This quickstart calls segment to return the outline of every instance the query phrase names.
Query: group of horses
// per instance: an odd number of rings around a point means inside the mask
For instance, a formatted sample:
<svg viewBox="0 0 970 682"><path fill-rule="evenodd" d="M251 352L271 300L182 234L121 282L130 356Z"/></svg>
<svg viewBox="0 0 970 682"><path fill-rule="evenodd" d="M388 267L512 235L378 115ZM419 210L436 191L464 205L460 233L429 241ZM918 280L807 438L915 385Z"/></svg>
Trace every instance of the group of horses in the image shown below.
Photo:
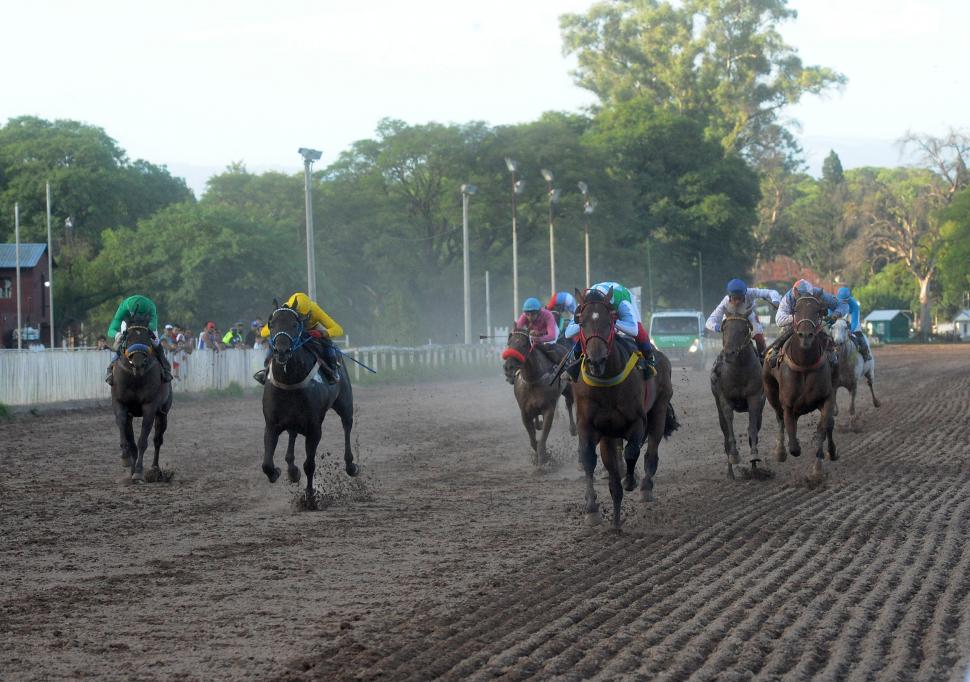
<svg viewBox="0 0 970 682"><path fill-rule="evenodd" d="M644 371L644 360L634 345L617 333L612 291L576 291L580 350L578 380L573 381L561 371L572 355L572 341L551 356L539 351L527 330L512 328L503 357L506 378L512 384L537 467L548 462L547 442L560 396L564 397L572 435L577 436L579 462L585 474L585 514L591 523L601 518L593 482L597 452L608 474L613 507L612 527L620 528L623 493L639 488L642 501L652 501L661 441L679 427L672 405L671 363L663 353L655 349L655 372ZM758 438L766 399L775 411L779 432L774 454L778 462L802 453L797 434L798 417L818 410L821 414L815 436L815 474L821 474L826 442L830 460L838 459L833 436L837 389L844 386L851 394L850 417L855 428L855 393L862 378L866 377L875 407L880 406L873 389L874 361L864 361L849 336L845 320L835 320L827 334L823 327L824 304L817 298L805 295L796 301L793 335L781 350L779 362L762 362L752 344L752 325L743 311L727 315L722 323L722 354L711 373L711 386L718 412L731 479L740 457L733 429L734 412L748 413L748 440L753 462L758 461ZM272 354L262 395L264 422L264 455L261 469L272 483L282 474L273 459L282 432L289 434L285 458L289 481L300 482L301 474L294 461L296 436L305 436L306 501L313 506L315 461L325 416L332 408L343 426L345 471L350 477L359 474L352 452L353 394L347 370L332 384L321 377L319 355L311 350L305 316L277 302L268 322ZM145 320L135 320L124 331L113 371L112 406L121 436L122 461L133 481L145 481L144 456L154 426L154 458L151 471L159 475L159 455L173 398L171 384L162 381L161 368L154 355L153 335ZM643 444L647 444L642 479L638 483L636 469ZM840 359L836 368L829 360L829 341L833 339ZM135 443L132 418L142 417L140 437Z"/></svg>
<svg viewBox="0 0 970 682"><path fill-rule="evenodd" d="M822 476L825 445L831 462L839 458L833 436L837 404L837 390L844 387L851 395L850 424L853 429L858 429L855 408L856 392L862 378L866 378L875 407L881 405L874 392L874 359L865 360L850 337L846 319L833 320L826 332L823 316L827 308L818 297L802 296L796 300L792 336L778 352L781 358L774 362L761 362L751 343L753 329L746 310L727 315L721 324L722 344L721 360L711 372L711 387L717 408L728 463L727 476L735 479L733 466L739 463L740 457L733 428L734 412L748 413L748 440L753 467L759 461L758 438L766 398L775 413L779 430L773 456L779 462L785 461L789 453L796 458L802 453L797 433L798 417L818 411L820 415L814 439L815 451L812 474ZM837 363L833 365L829 347L830 341L834 344Z"/></svg>
<svg viewBox="0 0 970 682"><path fill-rule="evenodd" d="M274 302L275 308L268 321L272 353L262 397L264 421L264 453L262 469L270 482L275 482L282 471L273 462L278 441L284 431L289 435L285 458L290 482L299 482L302 473L295 463L295 445L298 434L305 438L306 453L303 468L306 478L306 503L309 508L315 505L314 482L316 452L321 438L324 418L331 409L339 416L343 427L345 472L354 477L359 471L351 449L351 433L354 417L353 394L348 372L342 371L335 383L326 382L320 374L320 358L310 349L311 337L305 328L307 319L294 309ZM125 330L119 345L119 357L113 368L112 405L121 436L122 463L130 472L131 481L145 481L143 460L150 434L154 426L154 459L151 471L156 477L160 474L159 455L172 403L172 385L161 380L161 368L154 354L153 333L146 325L148 320L134 320ZM140 438L135 443L132 422L134 417L142 417Z"/></svg>

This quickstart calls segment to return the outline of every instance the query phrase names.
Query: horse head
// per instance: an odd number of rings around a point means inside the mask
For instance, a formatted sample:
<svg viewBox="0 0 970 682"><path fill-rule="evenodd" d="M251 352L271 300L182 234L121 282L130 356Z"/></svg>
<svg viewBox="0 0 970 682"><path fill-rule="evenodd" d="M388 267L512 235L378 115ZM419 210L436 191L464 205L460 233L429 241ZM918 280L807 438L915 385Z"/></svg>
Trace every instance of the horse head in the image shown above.
<svg viewBox="0 0 970 682"><path fill-rule="evenodd" d="M150 364L151 357L154 353L154 335L147 325L149 319L141 317L133 319L131 324L126 327L123 340L124 356L134 375L139 378L144 375Z"/></svg>
<svg viewBox="0 0 970 682"><path fill-rule="evenodd" d="M305 328L306 319L293 309L285 305L275 309L269 317L267 324L269 328L269 344L272 350L274 359L284 366L303 343L302 335Z"/></svg>
<svg viewBox="0 0 970 682"><path fill-rule="evenodd" d="M728 314L721 323L722 349L725 362L736 363L751 344L753 330L751 322L746 316Z"/></svg>
<svg viewBox="0 0 970 682"><path fill-rule="evenodd" d="M830 333L835 344L842 346L848 341L849 334L847 321L843 318L839 318L832 323L830 327Z"/></svg>
<svg viewBox="0 0 970 682"><path fill-rule="evenodd" d="M506 349L502 352L503 366L506 379L510 385L514 383L516 373L521 370L533 348L533 342L527 330L518 328L513 324L513 328L508 337Z"/></svg>
<svg viewBox="0 0 970 682"><path fill-rule="evenodd" d="M576 288L577 309L574 320L580 327L579 339L585 359L587 373L591 376L599 378L605 376L607 360L613 349L613 342L615 335L615 323L617 312L611 303L613 291L612 286L606 293L593 289L581 292Z"/></svg>
<svg viewBox="0 0 970 682"><path fill-rule="evenodd" d="M796 300L794 318L794 331L797 337L799 345L803 350L809 350L816 341L817 337L821 334L821 317L825 307L821 299L811 295L803 295Z"/></svg>

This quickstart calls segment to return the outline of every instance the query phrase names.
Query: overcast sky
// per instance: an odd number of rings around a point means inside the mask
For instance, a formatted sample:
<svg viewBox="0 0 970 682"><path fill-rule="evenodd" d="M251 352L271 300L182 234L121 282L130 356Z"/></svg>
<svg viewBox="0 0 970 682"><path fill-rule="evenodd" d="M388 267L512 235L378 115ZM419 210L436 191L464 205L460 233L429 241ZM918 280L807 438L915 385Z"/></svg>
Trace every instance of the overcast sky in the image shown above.
<svg viewBox="0 0 970 682"><path fill-rule="evenodd" d="M493 125L533 121L543 110L579 110L594 98L571 83L571 61L562 56L557 16L587 9L591 0L456 2L452 0L352 3L325 0L273 3L258 1L163 2L34 0L4 3L1 13L5 30L0 47L0 122L17 115L76 119L102 126L131 156L166 165L200 194L208 176L241 159L253 172L269 169L297 172L302 168L297 147L308 146L323 150L326 164L357 139L371 137L380 118L393 117L411 123L484 121ZM801 122L801 137L811 169L816 172L831 147L839 153L846 167L897 164L900 160L893 142L908 130L941 134L949 127L970 128L970 72L965 51L970 2L958 0L796 0L790 3L801 15L783 29L806 63L830 66L849 76L845 92L807 99L788 113Z"/></svg>

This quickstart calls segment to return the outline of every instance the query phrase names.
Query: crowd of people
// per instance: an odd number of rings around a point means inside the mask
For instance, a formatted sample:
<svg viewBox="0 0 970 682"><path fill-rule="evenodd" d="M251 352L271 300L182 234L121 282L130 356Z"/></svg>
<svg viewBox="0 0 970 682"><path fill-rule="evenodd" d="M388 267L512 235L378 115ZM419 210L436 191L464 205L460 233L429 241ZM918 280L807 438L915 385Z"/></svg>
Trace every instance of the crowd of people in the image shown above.
<svg viewBox="0 0 970 682"><path fill-rule="evenodd" d="M260 319L255 319L247 326L243 321L238 321L230 326L227 331L222 332L215 322L208 322L196 335L190 327L178 324L165 324L159 340L164 350L170 353L181 352L190 353L196 350L207 350L220 351L234 349L266 349L267 339L261 336L260 331L265 323ZM110 349L111 343L104 334L97 338L97 349Z"/></svg>

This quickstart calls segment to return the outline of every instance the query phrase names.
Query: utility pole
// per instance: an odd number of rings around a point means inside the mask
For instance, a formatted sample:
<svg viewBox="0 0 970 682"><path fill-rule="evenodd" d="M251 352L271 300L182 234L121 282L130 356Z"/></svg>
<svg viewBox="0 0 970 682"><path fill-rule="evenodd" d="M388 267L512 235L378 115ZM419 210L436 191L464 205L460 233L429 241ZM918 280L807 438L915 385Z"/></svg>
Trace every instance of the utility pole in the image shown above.
<svg viewBox="0 0 970 682"><path fill-rule="evenodd" d="M16 291L17 329L17 344L18 350L22 350L22 336L23 332L22 321L22 311L21 307L22 303L21 280L20 255L19 222L19 203L15 203L15 241Z"/></svg>
<svg viewBox="0 0 970 682"><path fill-rule="evenodd" d="M468 221L469 197L477 191L476 185L464 184L461 187L463 227L463 262L464 316L464 341L466 345L471 343L470 283L469 242L469 226Z"/></svg>
<svg viewBox="0 0 970 682"><path fill-rule="evenodd" d="M54 289L53 282L53 269L52 248L51 225L51 190L50 183L46 182L46 209L47 231L48 253L48 279L49 313L50 335L50 348L55 348L55 336L54 317L53 294Z"/></svg>
<svg viewBox="0 0 970 682"><path fill-rule="evenodd" d="M703 288L703 268L702 255L701 251L698 251L698 259L699 281L699 291L700 309L702 313L705 311L704 305Z"/></svg>
<svg viewBox="0 0 970 682"><path fill-rule="evenodd" d="M304 159L305 177L306 236L307 250L307 273L308 287L307 294L311 300L316 301L315 251L312 202L311 169L313 162L322 158L322 152L307 148L300 148L298 151Z"/></svg>

